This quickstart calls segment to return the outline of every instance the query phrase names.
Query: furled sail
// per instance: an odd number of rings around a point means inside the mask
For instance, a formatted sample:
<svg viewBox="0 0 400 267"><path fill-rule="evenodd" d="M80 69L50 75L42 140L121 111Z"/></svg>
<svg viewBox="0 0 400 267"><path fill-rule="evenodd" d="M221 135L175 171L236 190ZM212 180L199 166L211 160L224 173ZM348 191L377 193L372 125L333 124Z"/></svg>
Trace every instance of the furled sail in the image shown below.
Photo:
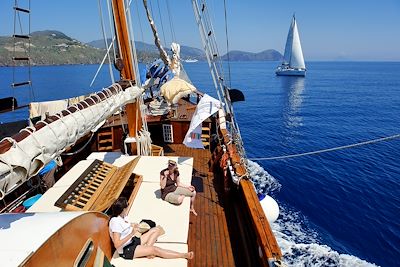
<svg viewBox="0 0 400 267"><path fill-rule="evenodd" d="M6 138L0 143L0 147L9 146L9 149L0 154L0 198L10 192L31 177L35 175L48 163L53 159L57 157L68 147L76 143L77 140L89 133L96 130L106 119L126 104L134 101L143 91L137 86L132 86L123 90L119 84L115 84L110 88L104 89L103 91L92 95L79 103L55 115L56 118L51 121L40 121L36 125L42 124L42 127L31 127L21 130L29 133L29 135L18 142L12 138Z"/></svg>

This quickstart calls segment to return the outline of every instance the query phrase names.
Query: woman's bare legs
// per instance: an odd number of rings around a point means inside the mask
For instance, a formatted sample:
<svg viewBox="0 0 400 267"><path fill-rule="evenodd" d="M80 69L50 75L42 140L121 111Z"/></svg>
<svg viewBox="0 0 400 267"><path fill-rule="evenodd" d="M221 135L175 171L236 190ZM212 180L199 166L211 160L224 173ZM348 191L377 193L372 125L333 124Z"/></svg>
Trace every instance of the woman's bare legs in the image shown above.
<svg viewBox="0 0 400 267"><path fill-rule="evenodd" d="M147 232L143 234L142 235L140 239L141 239L141 245L153 246L155 242L156 242L158 237L164 234L166 232L159 226L151 228L148 232Z"/></svg>
<svg viewBox="0 0 400 267"><path fill-rule="evenodd" d="M196 191L193 191L194 195L191 197L191 201L189 202L191 202L190 206L191 204L190 210L196 217L197 215L197 213L194 208L194 202L196 195ZM182 204L183 201L186 196L184 195L180 195L178 199L178 205Z"/></svg>
<svg viewBox="0 0 400 267"><path fill-rule="evenodd" d="M197 213L194 208L194 203L196 195L196 191L193 191L194 194L191 198L191 207L190 211L196 216L197 216Z"/></svg>
<svg viewBox="0 0 400 267"><path fill-rule="evenodd" d="M151 256L156 256L167 259L180 258L193 259L194 255L193 251L186 253L182 253L170 250L169 250L154 246L146 246L140 245L136 247L134 254L134 258L146 257Z"/></svg>

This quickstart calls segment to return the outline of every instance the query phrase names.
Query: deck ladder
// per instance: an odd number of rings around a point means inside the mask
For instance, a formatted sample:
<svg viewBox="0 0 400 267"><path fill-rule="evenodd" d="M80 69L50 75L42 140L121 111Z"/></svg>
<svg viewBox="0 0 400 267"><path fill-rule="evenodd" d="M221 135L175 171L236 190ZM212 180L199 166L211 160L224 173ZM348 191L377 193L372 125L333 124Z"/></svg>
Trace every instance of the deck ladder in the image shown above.
<svg viewBox="0 0 400 267"><path fill-rule="evenodd" d="M31 60L30 56L31 44L31 27L30 23L31 19L31 15L30 6L31 8L30 0L25 1L25 6L21 8L19 1L15 0L14 11L14 31L13 38L14 48L12 60L13 60L13 81L11 85L13 89L13 93L15 97L15 93L14 88L25 86L30 86L30 97L29 101L34 100L34 95L32 87L31 74ZM27 67L27 79L22 81L16 77L18 73L22 72L23 67ZM17 108L15 102L15 106L13 103L13 110ZM17 66L21 67L17 71Z"/></svg>

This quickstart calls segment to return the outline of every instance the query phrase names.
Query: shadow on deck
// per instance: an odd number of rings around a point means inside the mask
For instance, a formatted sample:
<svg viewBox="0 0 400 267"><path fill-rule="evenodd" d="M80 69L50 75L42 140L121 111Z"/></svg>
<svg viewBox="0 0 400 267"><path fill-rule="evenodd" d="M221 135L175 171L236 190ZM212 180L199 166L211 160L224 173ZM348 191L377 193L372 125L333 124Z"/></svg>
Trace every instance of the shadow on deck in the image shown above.
<svg viewBox="0 0 400 267"><path fill-rule="evenodd" d="M234 210L238 210L238 203L237 198L227 196L224 190L222 177L218 173L214 174L209 171L208 163L211 155L208 150L194 149L187 148L186 146L177 144L171 144L165 151L174 151L173 153L167 152L166 155L185 156L189 156L194 158L192 183L196 188L197 194L195 205L198 216L190 215L189 239L188 242L189 250L195 251L195 259L189 262L188 266L247 266L256 259L252 258L259 253L249 253L246 249L246 245L252 237L245 235L237 224L237 220L241 220L240 215Z"/></svg>

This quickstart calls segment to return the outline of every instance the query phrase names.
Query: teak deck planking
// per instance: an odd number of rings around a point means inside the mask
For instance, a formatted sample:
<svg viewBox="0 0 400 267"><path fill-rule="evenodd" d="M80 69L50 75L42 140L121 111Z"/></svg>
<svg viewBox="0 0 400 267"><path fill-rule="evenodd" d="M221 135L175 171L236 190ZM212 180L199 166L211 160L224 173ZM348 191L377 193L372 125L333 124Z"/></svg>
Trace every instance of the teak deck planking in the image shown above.
<svg viewBox="0 0 400 267"><path fill-rule="evenodd" d="M197 194L195 204L195 208L199 216L190 215L190 222L188 244L189 250L193 250L195 254L194 260L189 261L188 266L238 266L233 255L233 250L230 237L231 235L228 230L227 214L223 206L224 195L222 182L217 180L214 176L208 169L208 162L210 158L210 152L206 150L188 148L180 144L173 144L166 146L166 155L190 156L194 158L192 183L196 188Z"/></svg>

